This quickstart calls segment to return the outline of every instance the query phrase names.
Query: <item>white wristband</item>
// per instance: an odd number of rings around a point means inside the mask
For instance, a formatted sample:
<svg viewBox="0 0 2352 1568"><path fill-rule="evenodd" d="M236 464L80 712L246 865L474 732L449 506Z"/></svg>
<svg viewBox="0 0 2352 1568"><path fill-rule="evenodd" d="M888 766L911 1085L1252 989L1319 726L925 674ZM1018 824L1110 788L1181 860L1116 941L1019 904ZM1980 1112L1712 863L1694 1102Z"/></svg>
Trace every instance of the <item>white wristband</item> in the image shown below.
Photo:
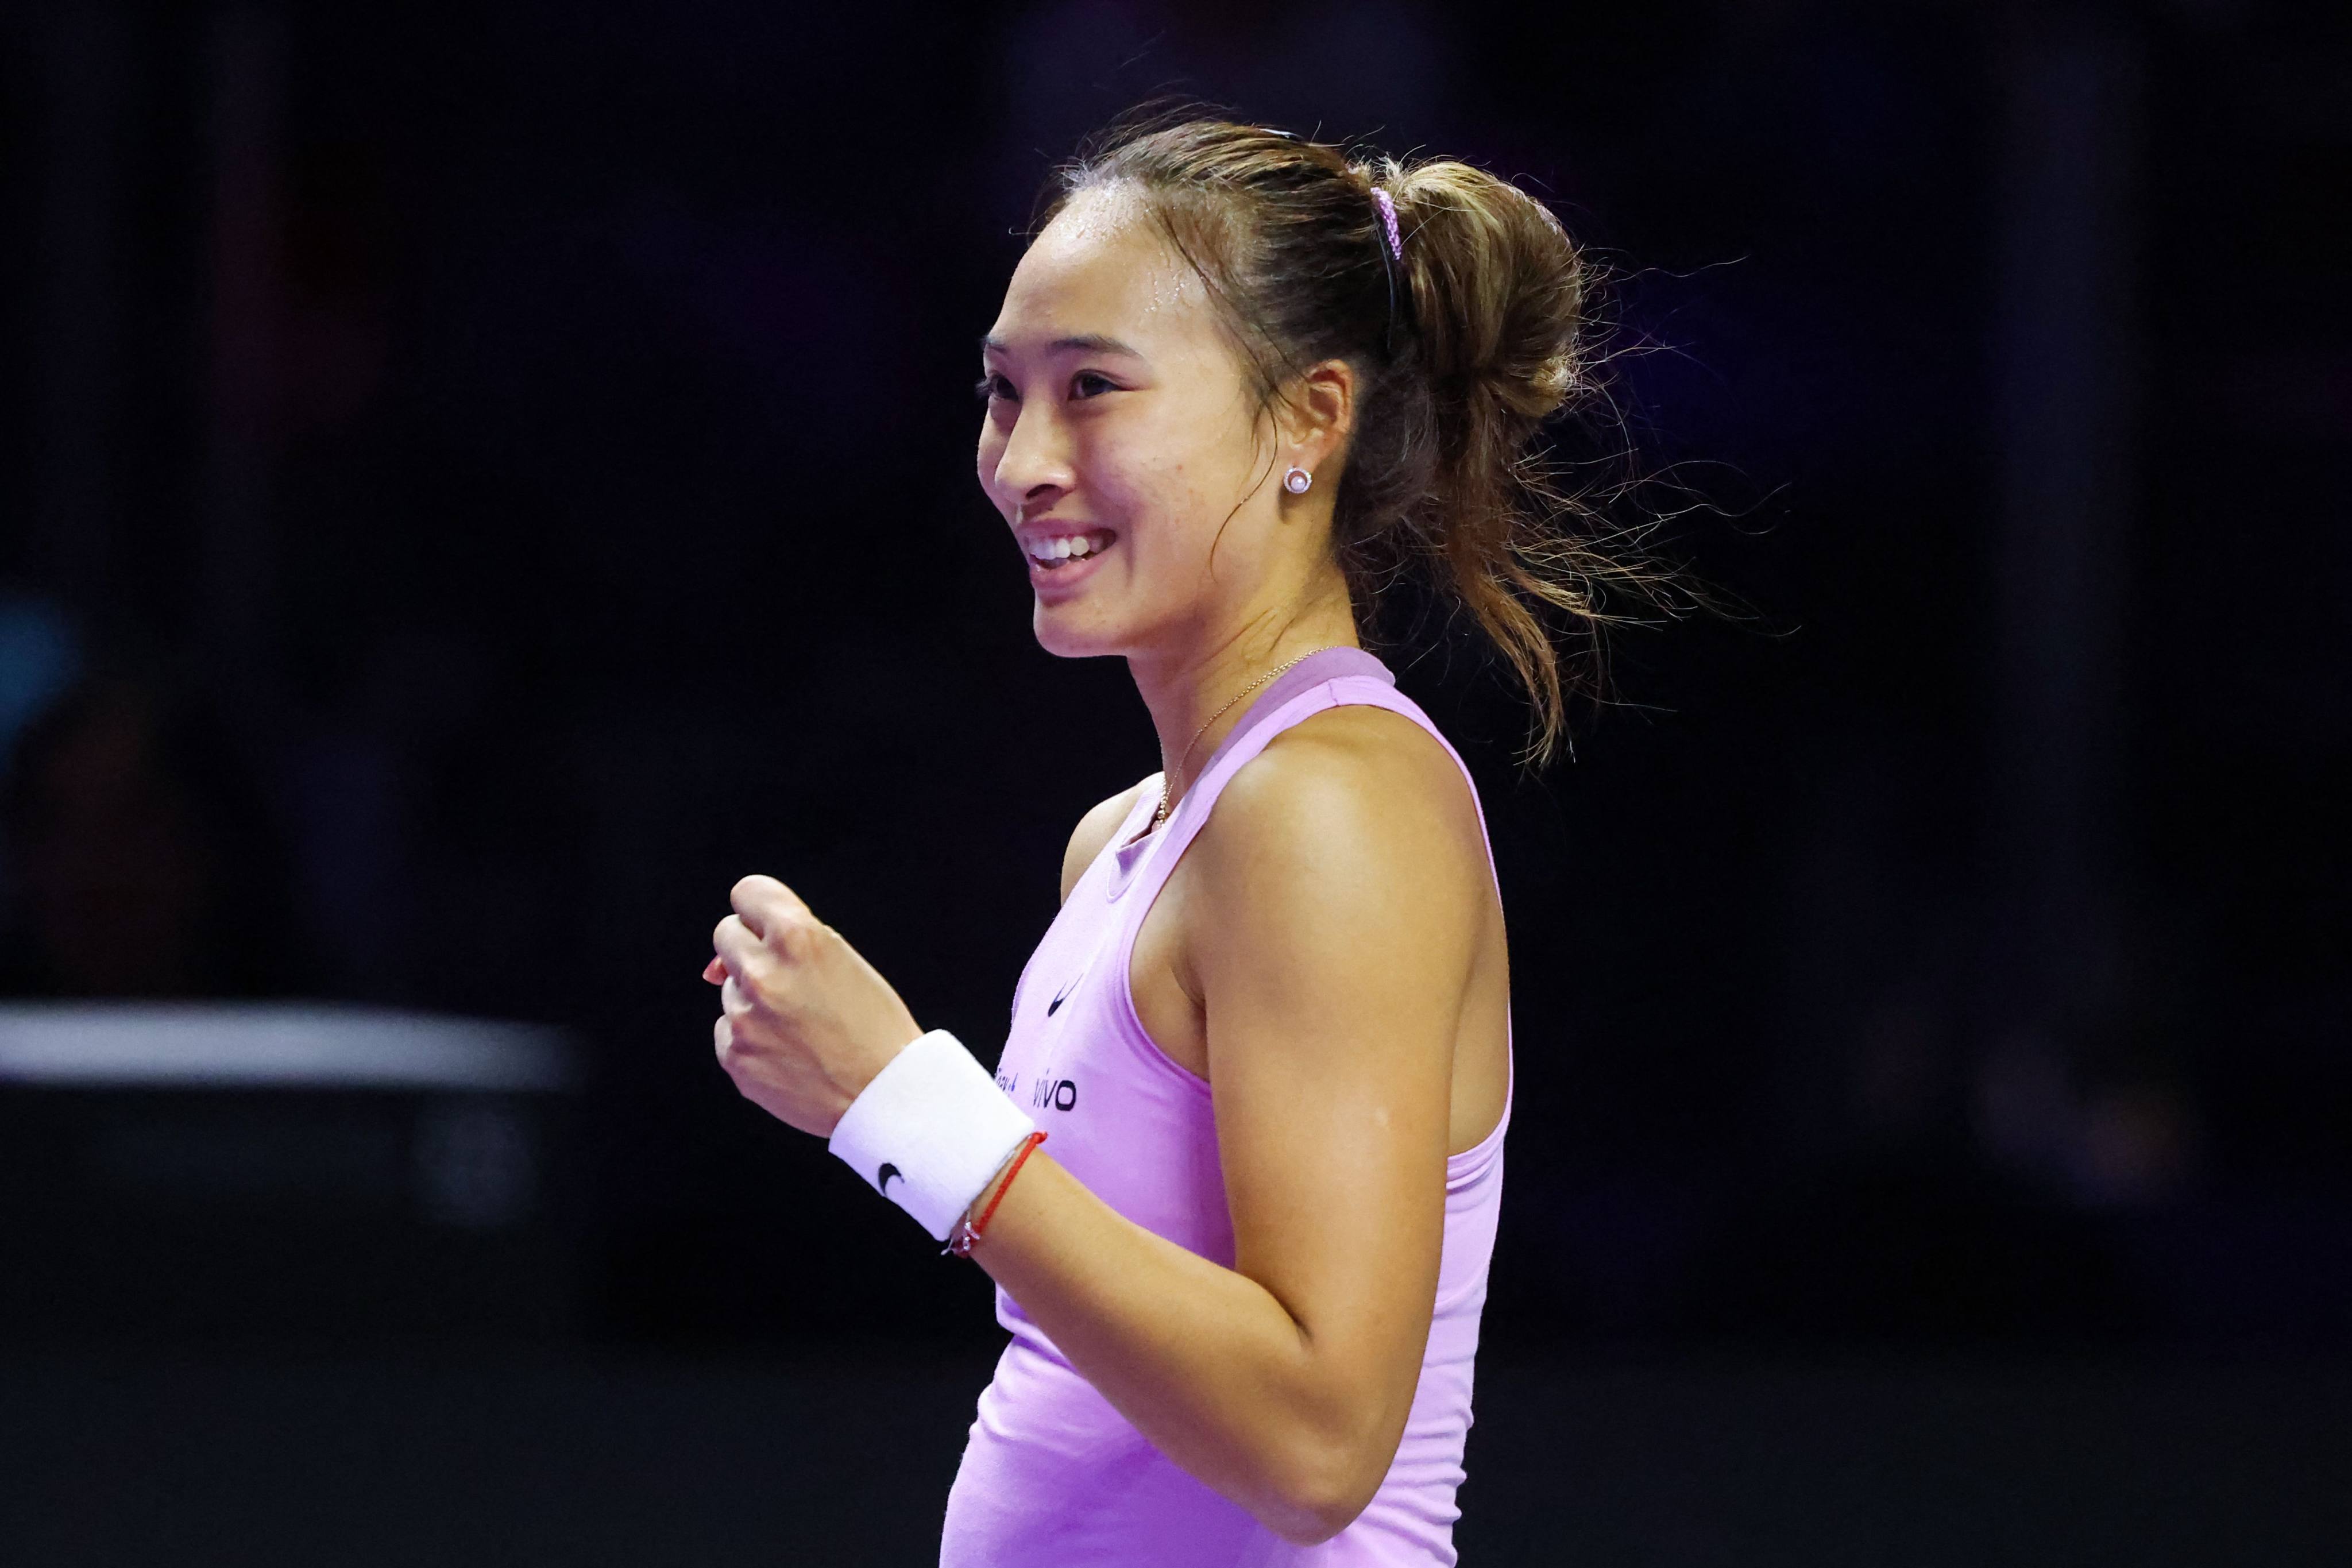
<svg viewBox="0 0 2352 1568"><path fill-rule="evenodd" d="M849 1105L829 1138L828 1147L872 1186L912 1215L935 1239L944 1241L958 1220L1034 1125L952 1034L935 1028L904 1047Z"/></svg>

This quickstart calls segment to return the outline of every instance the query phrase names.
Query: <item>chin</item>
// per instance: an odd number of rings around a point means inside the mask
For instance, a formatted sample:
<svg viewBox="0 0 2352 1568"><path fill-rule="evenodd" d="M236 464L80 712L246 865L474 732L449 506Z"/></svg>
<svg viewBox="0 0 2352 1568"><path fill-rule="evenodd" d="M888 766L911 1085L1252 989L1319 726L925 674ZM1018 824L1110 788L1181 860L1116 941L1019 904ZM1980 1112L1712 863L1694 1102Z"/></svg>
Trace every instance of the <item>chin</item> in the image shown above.
<svg viewBox="0 0 2352 1568"><path fill-rule="evenodd" d="M1033 609L1033 631L1040 647L1056 658L1072 658L1117 656L1126 654L1130 640L1115 628L1088 624L1085 617L1071 613L1077 605L1048 606L1041 603Z"/></svg>

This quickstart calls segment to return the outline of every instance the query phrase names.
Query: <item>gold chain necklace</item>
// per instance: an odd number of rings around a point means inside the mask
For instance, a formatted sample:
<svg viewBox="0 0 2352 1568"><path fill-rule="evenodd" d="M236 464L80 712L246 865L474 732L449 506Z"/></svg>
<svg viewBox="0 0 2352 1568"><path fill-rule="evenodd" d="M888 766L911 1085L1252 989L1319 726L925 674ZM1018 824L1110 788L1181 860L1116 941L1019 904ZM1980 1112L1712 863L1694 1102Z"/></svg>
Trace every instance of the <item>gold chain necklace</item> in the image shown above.
<svg viewBox="0 0 2352 1568"><path fill-rule="evenodd" d="M1202 723L1195 732L1180 760L1177 772L1182 770L1204 731L1244 696L1315 654L1345 645L1327 645L1304 654L1265 673L1244 688ZM1155 831L1162 823L1170 809L1170 775L1164 772L1160 801L1146 832Z"/></svg>

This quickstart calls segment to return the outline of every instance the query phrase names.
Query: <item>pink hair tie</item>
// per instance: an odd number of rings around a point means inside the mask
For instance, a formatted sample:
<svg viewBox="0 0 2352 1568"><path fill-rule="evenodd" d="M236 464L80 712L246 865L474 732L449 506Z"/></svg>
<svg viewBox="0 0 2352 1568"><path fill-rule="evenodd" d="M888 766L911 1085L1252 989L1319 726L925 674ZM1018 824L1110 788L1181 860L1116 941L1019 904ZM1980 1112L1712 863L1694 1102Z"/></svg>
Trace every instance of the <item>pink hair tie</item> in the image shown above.
<svg viewBox="0 0 2352 1568"><path fill-rule="evenodd" d="M1397 216L1391 197L1384 189L1374 188L1372 197L1381 213L1389 247L1396 258L1402 260L1402 245Z"/></svg>

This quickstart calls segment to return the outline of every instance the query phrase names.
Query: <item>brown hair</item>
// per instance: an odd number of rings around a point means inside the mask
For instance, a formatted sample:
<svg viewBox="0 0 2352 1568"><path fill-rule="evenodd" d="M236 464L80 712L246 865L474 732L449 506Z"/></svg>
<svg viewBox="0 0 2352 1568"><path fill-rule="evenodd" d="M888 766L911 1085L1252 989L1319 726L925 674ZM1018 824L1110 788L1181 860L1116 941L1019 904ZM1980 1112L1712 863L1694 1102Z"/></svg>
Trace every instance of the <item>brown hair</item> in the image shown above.
<svg viewBox="0 0 2352 1568"><path fill-rule="evenodd" d="M1262 415L1309 365L1345 359L1359 374L1358 416L1335 504L1334 543L1360 628L1376 625L1383 591L1402 576L1418 576L1445 605L1462 607L1509 662L1535 708L1528 760L1549 761L1564 733L1568 692L1599 688L1599 628L1618 617L1602 607L1604 588L1629 588L1654 603L1662 574L1631 549L1634 533L1597 530L1593 510L1562 491L1534 438L1541 424L1591 387L1585 329L1592 273L1552 212L1515 184L1458 161L1358 156L1279 131L1166 114L1114 127L1055 175L1039 226L1082 192L1115 186L1130 188L1218 303L1256 384ZM1553 623L1582 639L1589 655L1564 674ZM1402 251L1391 251L1377 190L1393 205Z"/></svg>

